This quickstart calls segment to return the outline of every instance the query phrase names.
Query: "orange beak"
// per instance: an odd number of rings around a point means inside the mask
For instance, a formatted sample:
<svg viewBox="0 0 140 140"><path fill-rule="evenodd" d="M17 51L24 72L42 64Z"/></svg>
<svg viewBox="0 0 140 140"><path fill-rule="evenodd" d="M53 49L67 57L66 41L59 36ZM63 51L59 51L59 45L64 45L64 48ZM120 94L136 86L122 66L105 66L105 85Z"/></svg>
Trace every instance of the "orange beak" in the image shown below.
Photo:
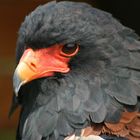
<svg viewBox="0 0 140 140"><path fill-rule="evenodd" d="M62 55L61 56L60 50L62 47L62 45L57 45L47 48L40 49L38 50L26 49L20 60L19 64L18 64L14 73L13 80L13 82L14 90L17 97L21 86L28 82L38 78L52 76L57 72L65 73L69 72L70 68L68 66L68 62L70 61L70 57L66 57Z"/></svg>

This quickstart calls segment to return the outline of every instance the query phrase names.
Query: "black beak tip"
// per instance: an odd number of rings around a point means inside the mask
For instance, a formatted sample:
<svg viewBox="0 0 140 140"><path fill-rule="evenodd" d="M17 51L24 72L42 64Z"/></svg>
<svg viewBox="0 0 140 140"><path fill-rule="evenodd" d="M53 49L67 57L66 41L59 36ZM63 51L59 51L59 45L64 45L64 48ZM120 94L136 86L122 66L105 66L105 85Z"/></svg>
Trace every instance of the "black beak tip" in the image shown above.
<svg viewBox="0 0 140 140"><path fill-rule="evenodd" d="M10 119L12 115L15 111L19 105L19 103L18 99L14 94L13 97L12 102L8 115L9 120Z"/></svg>
<svg viewBox="0 0 140 140"><path fill-rule="evenodd" d="M16 71L15 72L13 76L13 84L14 92L17 98L18 94L18 93L23 83L23 82L20 78Z"/></svg>

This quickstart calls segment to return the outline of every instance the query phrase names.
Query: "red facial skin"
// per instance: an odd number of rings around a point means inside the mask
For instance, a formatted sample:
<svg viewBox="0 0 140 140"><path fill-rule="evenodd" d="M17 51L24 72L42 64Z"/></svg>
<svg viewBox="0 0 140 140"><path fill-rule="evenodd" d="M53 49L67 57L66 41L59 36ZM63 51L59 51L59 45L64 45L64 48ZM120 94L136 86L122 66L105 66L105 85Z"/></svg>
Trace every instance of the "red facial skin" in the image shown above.
<svg viewBox="0 0 140 140"><path fill-rule="evenodd" d="M79 49L79 47L78 47L72 52L68 53L63 52L62 49L65 46L63 45L57 44L55 45L50 47L37 50L34 50L30 48L26 49L20 60L20 61L16 69L16 72L19 77L23 83L26 83L32 80L43 77L53 76L55 72L66 73L68 73L70 70L68 63L69 63L70 59L78 53Z"/></svg>

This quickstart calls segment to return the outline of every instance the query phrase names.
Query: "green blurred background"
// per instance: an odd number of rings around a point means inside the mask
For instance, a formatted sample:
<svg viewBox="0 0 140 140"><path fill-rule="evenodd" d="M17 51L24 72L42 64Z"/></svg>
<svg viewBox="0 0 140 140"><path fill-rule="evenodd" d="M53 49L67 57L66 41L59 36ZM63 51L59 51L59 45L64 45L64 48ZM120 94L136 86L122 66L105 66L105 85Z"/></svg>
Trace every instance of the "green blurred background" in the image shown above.
<svg viewBox="0 0 140 140"><path fill-rule="evenodd" d="M47 0L0 0L0 93L0 140L14 140L15 136L19 113L19 109L16 111L10 120L8 118L8 113L11 102L12 92L12 74L14 70L15 64L15 57L14 59L17 35L18 29L25 16L26 15L36 7L41 4L43 4L47 2ZM87 3L88 2L93 4L93 6L97 7L110 12L123 23L123 24L132 28L139 34L140 34L140 29L139 24L140 26L139 11L139 1L137 0L134 1L130 0L87 0ZM86 1L86 0L80 0L82 1Z"/></svg>

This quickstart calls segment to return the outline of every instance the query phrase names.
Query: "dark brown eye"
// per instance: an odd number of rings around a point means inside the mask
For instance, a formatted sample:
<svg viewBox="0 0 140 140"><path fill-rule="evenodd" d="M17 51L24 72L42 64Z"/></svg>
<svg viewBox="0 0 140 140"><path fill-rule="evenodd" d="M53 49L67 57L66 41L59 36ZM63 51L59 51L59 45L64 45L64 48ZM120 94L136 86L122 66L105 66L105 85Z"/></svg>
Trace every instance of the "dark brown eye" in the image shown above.
<svg viewBox="0 0 140 140"><path fill-rule="evenodd" d="M66 56L70 56L68 57L76 55L79 50L79 45L77 44L67 44L63 46L62 45L61 51L61 55Z"/></svg>

